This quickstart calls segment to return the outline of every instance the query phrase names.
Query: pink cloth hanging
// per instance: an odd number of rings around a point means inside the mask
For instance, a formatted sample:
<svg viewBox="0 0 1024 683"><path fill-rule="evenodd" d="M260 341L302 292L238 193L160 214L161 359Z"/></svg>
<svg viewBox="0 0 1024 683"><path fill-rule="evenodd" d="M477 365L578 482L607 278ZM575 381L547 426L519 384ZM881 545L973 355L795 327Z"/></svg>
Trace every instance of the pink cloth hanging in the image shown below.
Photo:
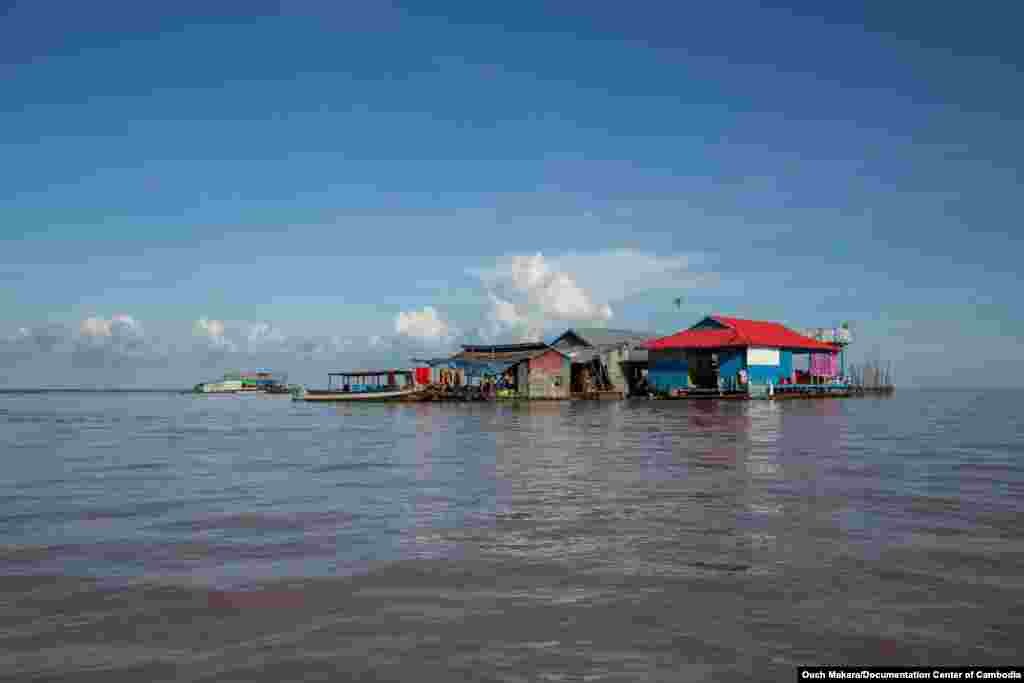
<svg viewBox="0 0 1024 683"><path fill-rule="evenodd" d="M825 377L834 377L838 375L838 353L812 353L810 356L810 374L814 376Z"/></svg>

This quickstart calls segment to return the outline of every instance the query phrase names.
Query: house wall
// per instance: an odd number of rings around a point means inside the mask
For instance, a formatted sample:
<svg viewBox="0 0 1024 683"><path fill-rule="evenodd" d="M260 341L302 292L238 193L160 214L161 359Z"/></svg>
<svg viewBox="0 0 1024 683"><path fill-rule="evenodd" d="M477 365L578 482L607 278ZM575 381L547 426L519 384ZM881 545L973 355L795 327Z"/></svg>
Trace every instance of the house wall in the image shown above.
<svg viewBox="0 0 1024 683"><path fill-rule="evenodd" d="M516 365L516 375L517 391L518 395L525 397L529 396L529 363L524 361Z"/></svg>
<svg viewBox="0 0 1024 683"><path fill-rule="evenodd" d="M621 349L613 349L602 354L602 361L607 369L610 380L614 389L623 392L627 391L628 385L623 364L626 358L626 354Z"/></svg>
<svg viewBox="0 0 1024 683"><path fill-rule="evenodd" d="M746 367L745 349L724 349L718 352L719 372L720 377L723 381L723 387L730 390L737 387L737 376L740 370Z"/></svg>
<svg viewBox="0 0 1024 683"><path fill-rule="evenodd" d="M838 353L811 353L809 363L811 375L827 377L836 377L839 373L839 362Z"/></svg>
<svg viewBox="0 0 1024 683"><path fill-rule="evenodd" d="M775 365L748 365L746 349L724 349L718 351L719 376L723 381L723 386L727 389L735 388L738 371L745 368L748 373L748 380L753 385L765 385L770 381L775 384L779 384L781 379L793 377L793 355L791 351L779 350L779 363ZM648 383L657 391L667 392L676 389L684 389L694 386L692 357L688 360L686 351L677 349L651 350L649 364ZM710 352L699 352L706 355Z"/></svg>
<svg viewBox="0 0 1024 683"><path fill-rule="evenodd" d="M662 350L650 350L649 355L648 384L656 391L663 392L690 387L689 374L689 368L685 351L676 349L664 349Z"/></svg>
<svg viewBox="0 0 1024 683"><path fill-rule="evenodd" d="M781 379L786 378L792 378L793 374L793 355L791 351L782 350L779 354L779 365L748 365L747 368L750 383L754 385L762 385L766 384L770 381L774 384L779 384Z"/></svg>
<svg viewBox="0 0 1024 683"><path fill-rule="evenodd" d="M526 368L527 382L520 382L520 391L525 387L527 398L568 398L570 394L570 386L571 364L570 360L558 352L551 350L520 364L520 368Z"/></svg>

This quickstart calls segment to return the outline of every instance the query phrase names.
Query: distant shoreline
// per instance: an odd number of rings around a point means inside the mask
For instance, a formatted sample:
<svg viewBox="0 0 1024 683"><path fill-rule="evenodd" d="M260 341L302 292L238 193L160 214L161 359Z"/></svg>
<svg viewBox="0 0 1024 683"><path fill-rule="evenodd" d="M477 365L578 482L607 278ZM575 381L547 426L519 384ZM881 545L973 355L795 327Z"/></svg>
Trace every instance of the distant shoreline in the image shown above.
<svg viewBox="0 0 1024 683"><path fill-rule="evenodd" d="M0 394L50 393L163 393L167 394L188 393L192 393L191 389L183 388L74 388L46 387L44 388L0 388Z"/></svg>

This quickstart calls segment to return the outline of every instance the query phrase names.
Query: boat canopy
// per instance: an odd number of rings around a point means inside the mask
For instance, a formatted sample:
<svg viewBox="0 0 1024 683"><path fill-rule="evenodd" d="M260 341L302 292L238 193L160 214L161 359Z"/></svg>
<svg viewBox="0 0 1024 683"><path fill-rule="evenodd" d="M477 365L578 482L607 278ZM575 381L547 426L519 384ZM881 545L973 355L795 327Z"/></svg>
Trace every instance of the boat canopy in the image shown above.
<svg viewBox="0 0 1024 683"><path fill-rule="evenodd" d="M499 376L521 361L517 360L484 360L451 358L422 360L418 359L414 361L425 364L433 368L438 368L463 371L467 378L478 378Z"/></svg>
<svg viewBox="0 0 1024 683"><path fill-rule="evenodd" d="M406 369L393 369L389 370L356 371L336 372L328 373L328 377L382 377L392 375L403 375L408 376L413 374L412 370Z"/></svg>

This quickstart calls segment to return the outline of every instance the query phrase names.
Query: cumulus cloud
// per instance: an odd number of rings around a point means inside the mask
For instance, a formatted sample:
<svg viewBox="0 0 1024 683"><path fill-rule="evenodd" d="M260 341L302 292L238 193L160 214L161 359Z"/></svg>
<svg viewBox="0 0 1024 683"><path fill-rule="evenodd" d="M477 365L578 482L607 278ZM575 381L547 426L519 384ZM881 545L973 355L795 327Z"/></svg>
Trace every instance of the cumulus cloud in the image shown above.
<svg viewBox="0 0 1024 683"><path fill-rule="evenodd" d="M250 347L268 347L276 349L280 348L287 342L287 338L282 331L268 323L262 322L248 325L247 332L247 340Z"/></svg>
<svg viewBox="0 0 1024 683"><path fill-rule="evenodd" d="M481 337L486 340L494 340L500 337L508 337L517 341L534 341L540 339L543 334L543 320L536 317L532 318L514 304L499 297L492 292L488 292L489 308L486 315L489 326L478 330Z"/></svg>
<svg viewBox="0 0 1024 683"><path fill-rule="evenodd" d="M87 318L80 323L79 333L84 339L131 339L143 337L141 325L131 316L126 314L117 314L108 319L94 316Z"/></svg>
<svg viewBox="0 0 1024 683"><path fill-rule="evenodd" d="M270 322L230 321L201 317L193 323L193 338L199 341L201 350L205 351L207 357L219 362L227 354L294 354L307 359L334 355L372 346L370 341L332 335L317 335L291 334Z"/></svg>
<svg viewBox="0 0 1024 683"><path fill-rule="evenodd" d="M220 320L201 317L193 323L193 334L210 346L213 350L232 351L236 350L237 346L226 334L226 327L224 322Z"/></svg>
<svg viewBox="0 0 1024 683"><path fill-rule="evenodd" d="M612 318L613 312L608 303L595 300L594 296L578 282L574 275L548 260L542 253L531 255L514 255L503 258L492 268L475 272L486 290L490 306L487 317L491 325L487 336L512 336L522 340L539 339L547 322L560 321L605 321Z"/></svg>
<svg viewBox="0 0 1024 683"><path fill-rule="evenodd" d="M709 282L709 275L693 273L692 267L699 259L691 255L673 255L663 256L627 249L586 253L572 253L551 257L538 253L530 255L511 255L503 257L491 268L468 271L478 278L486 291L489 308L486 316L490 326L479 330L484 337L511 337L521 340L539 340L549 325L585 322L601 324L613 318L612 303L652 290L692 288Z"/></svg>
<svg viewBox="0 0 1024 683"><path fill-rule="evenodd" d="M146 336L140 323L131 315L119 314L111 317L91 316L79 322L77 330L59 325L47 325L35 327L21 327L15 334L5 337L0 345L0 364L6 367L40 358L47 354L64 354L73 368L99 368L130 367L162 362L161 357L155 346L155 340ZM52 366L53 358L42 362Z"/></svg>
<svg viewBox="0 0 1024 683"><path fill-rule="evenodd" d="M425 343L441 343L451 336L452 330L447 322L440 317L436 309L431 306L427 306L417 311L400 312L396 317L394 323L395 332L399 335Z"/></svg>
<svg viewBox="0 0 1024 683"><path fill-rule="evenodd" d="M20 327L15 333L7 335L0 339L0 367L10 368L41 354L46 354L68 348L71 341L71 331L60 325L45 325L30 327Z"/></svg>
<svg viewBox="0 0 1024 683"><path fill-rule="evenodd" d="M161 354L156 347L156 341L146 335L141 324L133 316L126 314L118 314L108 318L97 316L90 316L80 322L71 359L73 367L86 368L134 367L163 362Z"/></svg>
<svg viewBox="0 0 1024 683"><path fill-rule="evenodd" d="M498 298L509 302L514 297L543 315L566 320L608 319L613 316L609 305L596 303L590 294L580 286L572 274L558 268L557 264L549 262L541 252L533 255L513 255L500 260L496 267L483 273L482 280L486 288Z"/></svg>
<svg viewBox="0 0 1024 683"><path fill-rule="evenodd" d="M80 333L83 337L92 338L110 336L111 332L110 321L103 319L94 317L90 317L82 321L80 325Z"/></svg>

